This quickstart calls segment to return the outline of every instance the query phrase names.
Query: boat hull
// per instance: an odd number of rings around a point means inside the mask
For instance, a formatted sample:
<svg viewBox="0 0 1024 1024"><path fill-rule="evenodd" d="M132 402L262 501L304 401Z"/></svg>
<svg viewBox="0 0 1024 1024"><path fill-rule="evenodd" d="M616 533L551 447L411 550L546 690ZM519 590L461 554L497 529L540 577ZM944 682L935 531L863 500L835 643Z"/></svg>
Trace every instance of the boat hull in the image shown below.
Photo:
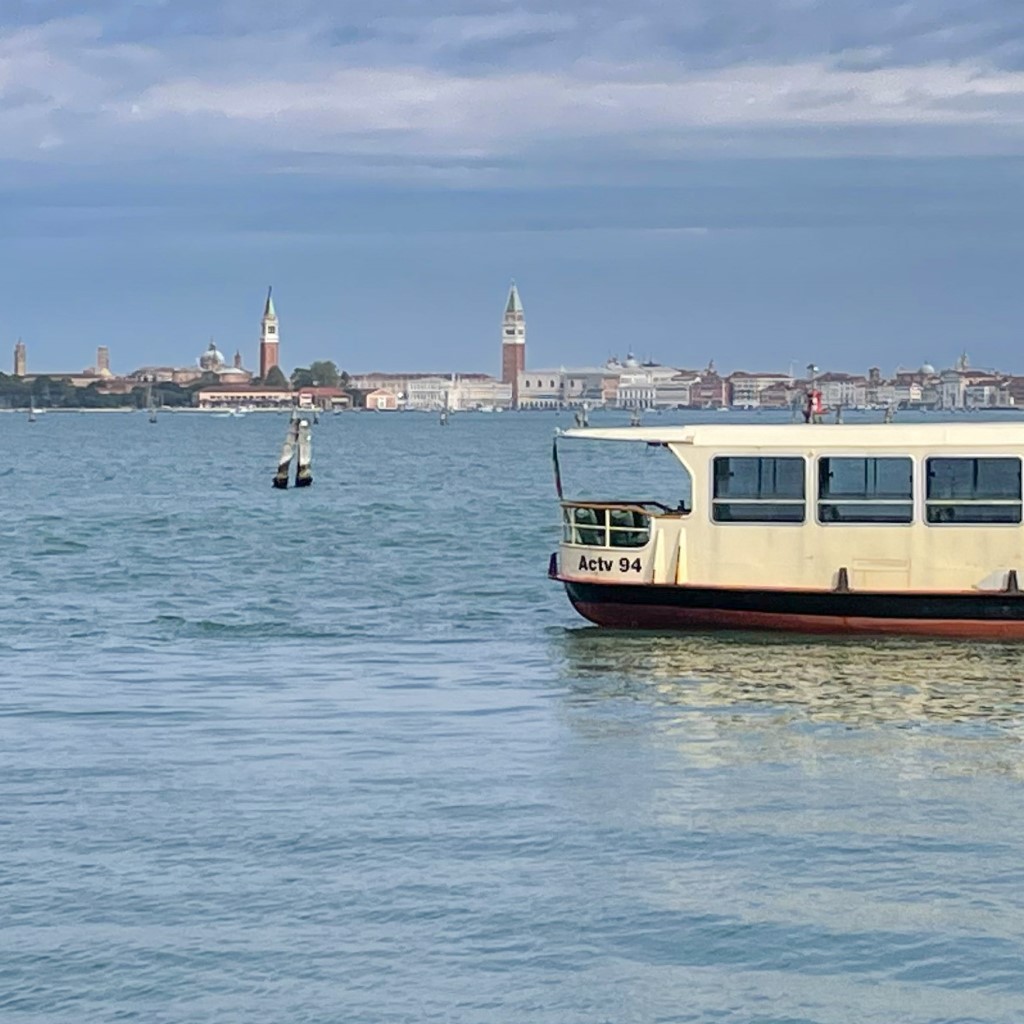
<svg viewBox="0 0 1024 1024"><path fill-rule="evenodd" d="M581 615L600 626L631 629L732 630L762 630L817 634L878 634L1024 640L1024 594L997 592L945 593L897 593L814 591L697 587L673 585L610 584L563 580L570 601Z"/></svg>

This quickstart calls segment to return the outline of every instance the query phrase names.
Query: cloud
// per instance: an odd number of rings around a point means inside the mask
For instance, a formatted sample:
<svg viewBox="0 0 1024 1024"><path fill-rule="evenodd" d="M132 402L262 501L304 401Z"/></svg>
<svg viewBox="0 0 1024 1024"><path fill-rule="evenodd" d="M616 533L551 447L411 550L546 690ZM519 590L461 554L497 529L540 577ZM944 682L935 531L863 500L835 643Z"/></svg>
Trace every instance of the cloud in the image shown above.
<svg viewBox="0 0 1024 1024"><path fill-rule="evenodd" d="M847 3L834 0L698 0L671 8L651 0L507 5L486 0L450 0L429 19L412 0L352 0L341 14L324 0L298 0L292 5L236 0L104 4L91 15L55 18L73 5L14 0L6 34L0 34L0 159L100 163L144 159L266 161L276 167L333 160L336 173L449 165L456 169L500 163L506 168L540 162L673 158L725 151L738 155L847 152L1024 153L1024 56L1017 8L1003 0Z"/></svg>

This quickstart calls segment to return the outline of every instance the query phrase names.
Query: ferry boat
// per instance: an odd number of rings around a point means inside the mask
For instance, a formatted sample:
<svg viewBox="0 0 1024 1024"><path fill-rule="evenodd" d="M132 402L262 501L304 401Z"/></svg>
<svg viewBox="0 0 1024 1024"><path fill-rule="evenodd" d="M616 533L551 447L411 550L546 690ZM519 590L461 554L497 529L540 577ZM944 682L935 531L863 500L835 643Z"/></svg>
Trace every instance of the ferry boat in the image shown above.
<svg viewBox="0 0 1024 1024"><path fill-rule="evenodd" d="M955 423L738 425L717 423L655 428L576 428L556 436L554 451L556 486L561 504L563 539L551 559L548 575L562 583L578 613L600 626L651 629L782 630L807 633L870 633L1024 639L1024 526L1022 522L1022 467L1024 423L960 422ZM650 500L576 501L563 499L558 448L567 440L625 442L667 449L678 462L680 489L691 497L675 506Z"/></svg>

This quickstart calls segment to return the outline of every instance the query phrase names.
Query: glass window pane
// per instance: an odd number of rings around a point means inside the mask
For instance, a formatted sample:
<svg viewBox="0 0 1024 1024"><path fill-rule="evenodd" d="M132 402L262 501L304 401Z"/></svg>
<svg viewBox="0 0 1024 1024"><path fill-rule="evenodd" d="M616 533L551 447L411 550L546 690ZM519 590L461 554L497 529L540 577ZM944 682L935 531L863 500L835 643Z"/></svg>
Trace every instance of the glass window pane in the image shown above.
<svg viewBox="0 0 1024 1024"><path fill-rule="evenodd" d="M868 502L851 502L847 504L823 503L819 504L818 517L823 524L836 523L910 523L913 519L913 503L903 503L883 504Z"/></svg>
<svg viewBox="0 0 1024 1024"><path fill-rule="evenodd" d="M773 471L773 487L771 491L761 495L765 497L784 498L796 498L803 499L805 495L805 467L803 458L784 458L780 459L762 460L763 463L771 463Z"/></svg>
<svg viewBox="0 0 1024 1024"><path fill-rule="evenodd" d="M953 504L929 503L926 510L928 524L980 524L1021 523L1022 518L1021 504L996 505L989 505L978 503L959 503Z"/></svg>
<svg viewBox="0 0 1024 1024"><path fill-rule="evenodd" d="M927 460L927 498L932 499L975 500L998 500L1021 499L1021 464L1019 459L1007 457L998 458L932 458Z"/></svg>
<svg viewBox="0 0 1024 1024"><path fill-rule="evenodd" d="M758 496L758 459L751 459L718 457L714 459L713 476L715 498L731 496L750 498Z"/></svg>
<svg viewBox="0 0 1024 1024"><path fill-rule="evenodd" d="M610 531L610 546L615 547L640 547L645 546L649 539L649 533L645 530L636 530L614 529Z"/></svg>
<svg viewBox="0 0 1024 1024"><path fill-rule="evenodd" d="M833 457L819 459L819 498L867 499L875 498L891 500L912 498L912 460L904 457L862 458Z"/></svg>
<svg viewBox="0 0 1024 1024"><path fill-rule="evenodd" d="M804 459L799 457L775 458L741 457L716 457L713 466L713 485L715 498L773 499L784 498L799 499L804 498Z"/></svg>
<svg viewBox="0 0 1024 1024"><path fill-rule="evenodd" d="M630 509L610 509L609 514L610 530L609 537L610 547L640 547L645 545L649 539L649 517L638 511Z"/></svg>
<svg viewBox="0 0 1024 1024"><path fill-rule="evenodd" d="M981 458L976 460L976 477L974 497L980 499L1021 499L1021 467L1020 460L1015 458Z"/></svg>
<svg viewBox="0 0 1024 1024"><path fill-rule="evenodd" d="M720 522L752 523L757 522L803 522L805 517L804 505L766 502L715 502L712 509L713 521Z"/></svg>
<svg viewBox="0 0 1024 1024"><path fill-rule="evenodd" d="M575 543L591 546L605 546L605 509L582 508L576 507L572 510L575 527Z"/></svg>
<svg viewBox="0 0 1024 1024"><path fill-rule="evenodd" d="M926 493L928 499L948 499L953 498L970 499L973 495L974 459L932 458L927 460L926 467L927 488Z"/></svg>

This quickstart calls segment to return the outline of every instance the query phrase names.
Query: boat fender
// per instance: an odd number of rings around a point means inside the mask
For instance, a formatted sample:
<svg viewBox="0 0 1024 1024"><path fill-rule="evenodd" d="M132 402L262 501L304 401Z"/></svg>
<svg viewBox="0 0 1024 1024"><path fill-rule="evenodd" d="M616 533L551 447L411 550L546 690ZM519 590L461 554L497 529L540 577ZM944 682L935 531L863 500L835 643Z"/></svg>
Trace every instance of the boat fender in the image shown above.
<svg viewBox="0 0 1024 1024"><path fill-rule="evenodd" d="M1007 573L1004 591L1009 594L1018 594L1021 592L1019 586L1017 572L1015 569L1010 569Z"/></svg>
<svg viewBox="0 0 1024 1024"><path fill-rule="evenodd" d="M846 593L850 592L850 588L848 576L848 572L846 567L841 567L838 571L834 588L834 592L839 593Z"/></svg>

